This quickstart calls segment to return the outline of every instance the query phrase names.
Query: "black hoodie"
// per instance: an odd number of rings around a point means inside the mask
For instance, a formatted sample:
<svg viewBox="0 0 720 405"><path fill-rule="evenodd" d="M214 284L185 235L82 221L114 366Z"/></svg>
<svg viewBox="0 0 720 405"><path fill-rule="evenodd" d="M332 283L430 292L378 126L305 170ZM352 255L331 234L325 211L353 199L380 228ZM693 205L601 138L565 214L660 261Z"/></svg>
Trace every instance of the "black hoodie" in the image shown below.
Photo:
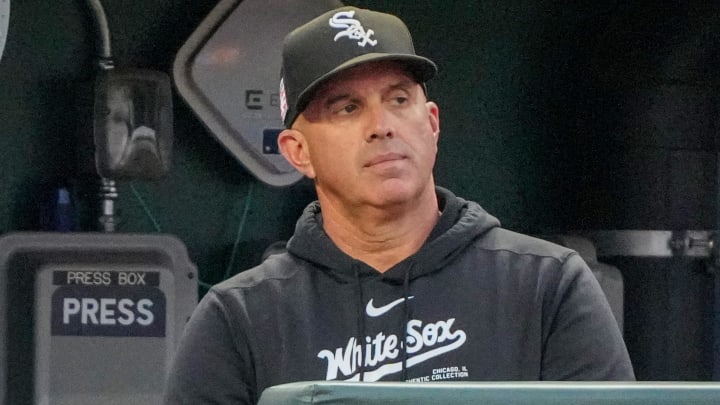
<svg viewBox="0 0 720 405"><path fill-rule="evenodd" d="M287 382L317 380L387 381L588 380L633 380L634 376L622 337L597 281L581 258L572 250L500 228L499 221L477 205L438 187L438 200L443 214L422 249L382 274L338 249L323 230L321 211L317 202L307 206L284 253L271 256L263 263L213 287L202 299L187 326L168 381L166 401L173 404L226 403L255 403L264 388Z"/></svg>

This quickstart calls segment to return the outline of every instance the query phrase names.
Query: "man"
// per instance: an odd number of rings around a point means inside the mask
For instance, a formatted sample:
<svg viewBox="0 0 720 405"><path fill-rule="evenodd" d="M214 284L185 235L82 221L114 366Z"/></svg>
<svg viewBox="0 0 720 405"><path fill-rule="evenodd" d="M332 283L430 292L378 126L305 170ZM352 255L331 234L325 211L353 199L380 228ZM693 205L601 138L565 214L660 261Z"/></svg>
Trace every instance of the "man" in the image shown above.
<svg viewBox="0 0 720 405"><path fill-rule="evenodd" d="M499 222L477 205L435 186L432 173L440 128L438 105L427 100L424 83L437 72L431 60L415 55L408 28L395 16L346 7L322 15L288 35L284 44L281 86L281 109L286 129L279 136L279 147L288 161L314 182L319 200L306 208L284 253L273 255L260 265L215 286L202 300L187 327L168 385L168 403L254 403L267 386L302 380L403 381L554 380L630 380L635 379L620 332L596 280L580 257L571 250L500 228Z"/></svg>

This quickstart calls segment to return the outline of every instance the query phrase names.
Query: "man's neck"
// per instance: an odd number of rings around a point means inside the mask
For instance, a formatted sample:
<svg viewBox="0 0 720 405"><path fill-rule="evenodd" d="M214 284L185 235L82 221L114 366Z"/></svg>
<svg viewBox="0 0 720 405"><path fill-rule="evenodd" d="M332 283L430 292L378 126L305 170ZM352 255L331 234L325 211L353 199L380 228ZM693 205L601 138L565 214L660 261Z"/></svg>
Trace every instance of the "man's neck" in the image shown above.
<svg viewBox="0 0 720 405"><path fill-rule="evenodd" d="M350 256L371 266L382 273L419 250L437 222L439 215L437 199L433 188L432 193L427 193L415 201L390 208L365 207L346 212L327 202L323 205L323 199L320 195L320 203L323 211L323 226L327 234L340 249Z"/></svg>

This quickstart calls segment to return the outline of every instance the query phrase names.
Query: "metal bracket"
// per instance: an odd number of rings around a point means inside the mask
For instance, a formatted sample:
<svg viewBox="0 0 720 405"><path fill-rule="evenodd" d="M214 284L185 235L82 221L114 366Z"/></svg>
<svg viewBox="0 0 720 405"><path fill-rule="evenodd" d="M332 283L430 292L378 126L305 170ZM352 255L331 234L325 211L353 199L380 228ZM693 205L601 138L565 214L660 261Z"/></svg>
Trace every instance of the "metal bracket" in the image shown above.
<svg viewBox="0 0 720 405"><path fill-rule="evenodd" d="M660 230L601 230L597 231L578 231L577 234L587 237L594 242L598 257L618 256L639 257L687 257L703 259L708 259L708 270L712 272L720 272L720 242L716 231L700 230L666 231Z"/></svg>

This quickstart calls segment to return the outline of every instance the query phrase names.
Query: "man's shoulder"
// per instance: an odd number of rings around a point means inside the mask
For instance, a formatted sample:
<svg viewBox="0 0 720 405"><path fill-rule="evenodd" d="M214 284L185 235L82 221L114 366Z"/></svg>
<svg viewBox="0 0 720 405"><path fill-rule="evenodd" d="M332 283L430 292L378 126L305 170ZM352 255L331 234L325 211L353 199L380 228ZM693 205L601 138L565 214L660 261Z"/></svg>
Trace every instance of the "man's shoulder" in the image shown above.
<svg viewBox="0 0 720 405"><path fill-rule="evenodd" d="M259 265L241 272L215 285L213 289L219 292L224 292L230 290L251 288L260 286L266 283L275 281L280 282L292 280L303 267L295 257L285 252L270 256Z"/></svg>
<svg viewBox="0 0 720 405"><path fill-rule="evenodd" d="M529 255L533 256L553 258L561 262L566 260L568 256L575 252L568 248L541 238L498 227L490 230L476 241L476 246L485 250L500 251L505 251L519 255Z"/></svg>

